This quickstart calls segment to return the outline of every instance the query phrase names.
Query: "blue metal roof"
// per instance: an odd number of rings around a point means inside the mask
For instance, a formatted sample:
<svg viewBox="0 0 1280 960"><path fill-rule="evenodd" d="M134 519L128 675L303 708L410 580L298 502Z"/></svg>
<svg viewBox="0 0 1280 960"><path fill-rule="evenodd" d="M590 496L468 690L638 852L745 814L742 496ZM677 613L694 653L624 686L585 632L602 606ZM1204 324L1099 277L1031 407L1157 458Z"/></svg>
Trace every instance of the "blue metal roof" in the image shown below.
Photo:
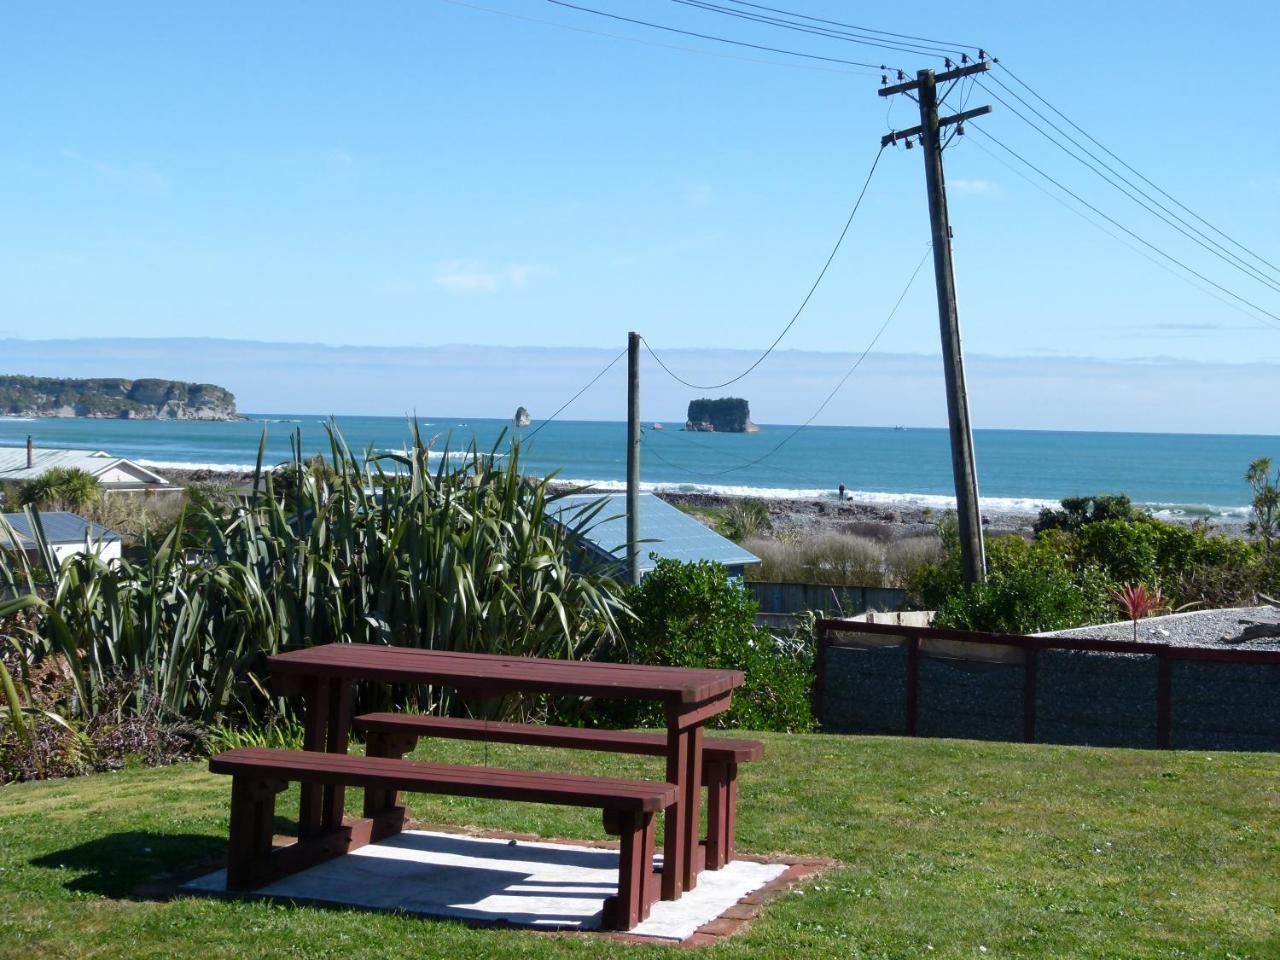
<svg viewBox="0 0 1280 960"><path fill-rule="evenodd" d="M120 534L69 512L55 511L41 511L40 520L48 541L54 545L83 544L87 539L92 543L117 541L121 539ZM21 538L32 541L32 529L25 512L3 514L4 519Z"/></svg>
<svg viewBox="0 0 1280 960"><path fill-rule="evenodd" d="M653 569L655 564L650 555L687 562L706 560L733 567L759 563L759 558L708 528L697 520L650 493L639 495L640 515L640 540L640 565L642 572ZM585 538L604 556L622 561L626 558L626 510L625 493L608 494L576 494L561 498L551 505L551 515L567 526L574 526L586 519ZM590 519L591 509L603 500L605 505Z"/></svg>

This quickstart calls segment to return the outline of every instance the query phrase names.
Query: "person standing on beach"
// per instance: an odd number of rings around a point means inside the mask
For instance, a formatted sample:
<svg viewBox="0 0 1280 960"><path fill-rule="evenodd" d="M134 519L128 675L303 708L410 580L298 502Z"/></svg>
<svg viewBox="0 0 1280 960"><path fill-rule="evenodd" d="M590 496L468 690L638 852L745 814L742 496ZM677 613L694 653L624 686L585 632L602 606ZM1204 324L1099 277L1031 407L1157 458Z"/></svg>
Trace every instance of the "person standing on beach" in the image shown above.
<svg viewBox="0 0 1280 960"><path fill-rule="evenodd" d="M839 500L843 502L846 498L846 488L844 484L840 482L838 489Z"/></svg>

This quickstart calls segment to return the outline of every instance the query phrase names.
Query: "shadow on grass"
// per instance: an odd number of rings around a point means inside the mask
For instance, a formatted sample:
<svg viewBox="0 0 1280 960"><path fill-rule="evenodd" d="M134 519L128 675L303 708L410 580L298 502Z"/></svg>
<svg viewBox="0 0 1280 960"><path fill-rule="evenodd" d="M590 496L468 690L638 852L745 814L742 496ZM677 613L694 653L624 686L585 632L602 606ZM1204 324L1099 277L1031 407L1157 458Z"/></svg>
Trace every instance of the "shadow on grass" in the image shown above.
<svg viewBox="0 0 1280 960"><path fill-rule="evenodd" d="M220 835L188 834L166 834L142 831L111 834L30 860L32 866L85 872L63 884L68 891L88 893L119 899L142 900L171 900L179 885L196 875L217 869L225 858L226 838Z"/></svg>

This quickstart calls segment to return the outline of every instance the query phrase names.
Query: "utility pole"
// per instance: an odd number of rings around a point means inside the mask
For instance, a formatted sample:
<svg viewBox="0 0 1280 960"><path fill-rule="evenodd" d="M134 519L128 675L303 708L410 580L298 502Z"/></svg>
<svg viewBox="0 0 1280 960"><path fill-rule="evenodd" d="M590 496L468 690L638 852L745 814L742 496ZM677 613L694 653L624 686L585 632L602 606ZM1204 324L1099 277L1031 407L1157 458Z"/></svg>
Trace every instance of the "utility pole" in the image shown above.
<svg viewBox="0 0 1280 960"><path fill-rule="evenodd" d="M628 340L628 424L626 501L627 537L626 553L627 557L627 574L632 584L640 584L640 560L638 544L640 537L639 498L640 476L639 459L641 438L639 388L640 334L631 331Z"/></svg>
<svg viewBox="0 0 1280 960"><path fill-rule="evenodd" d="M968 584L980 583L987 577L976 469L964 371L942 155L944 146L941 135L944 128L959 123L956 133L963 133L963 121L992 112L989 105L939 119L937 85L990 70L984 54L980 61L935 75L933 70L919 70L916 79L880 88L880 96L914 93L919 106L920 126L890 133L882 139L882 148L903 140L910 149L913 137L918 137L924 158L927 192L932 232L932 244L948 410L950 439L964 581Z"/></svg>

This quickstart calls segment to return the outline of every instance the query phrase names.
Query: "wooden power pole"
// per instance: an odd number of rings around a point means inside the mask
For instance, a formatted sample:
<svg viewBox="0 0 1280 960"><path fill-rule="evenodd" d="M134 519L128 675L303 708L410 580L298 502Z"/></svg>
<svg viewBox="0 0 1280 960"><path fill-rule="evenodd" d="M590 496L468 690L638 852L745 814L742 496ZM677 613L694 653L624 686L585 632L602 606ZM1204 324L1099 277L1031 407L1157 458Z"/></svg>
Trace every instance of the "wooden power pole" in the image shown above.
<svg viewBox="0 0 1280 960"><path fill-rule="evenodd" d="M964 580L968 585L985 581L986 568L976 469L964 371L943 166L943 144L941 134L945 127L991 112L989 105L939 119L937 85L989 70L989 62L983 61L935 75L932 70L920 70L915 80L880 88L880 96L915 93L920 115L920 126L887 134L882 140L882 148L903 140L909 148L917 136L924 156L927 192L932 232L932 243L948 410L950 439Z"/></svg>
<svg viewBox="0 0 1280 960"><path fill-rule="evenodd" d="M626 498L627 574L632 584L640 584L640 560L638 543L640 538L639 500L640 474L639 462L641 437L639 389L640 334L631 331L628 340L628 413L627 472Z"/></svg>

